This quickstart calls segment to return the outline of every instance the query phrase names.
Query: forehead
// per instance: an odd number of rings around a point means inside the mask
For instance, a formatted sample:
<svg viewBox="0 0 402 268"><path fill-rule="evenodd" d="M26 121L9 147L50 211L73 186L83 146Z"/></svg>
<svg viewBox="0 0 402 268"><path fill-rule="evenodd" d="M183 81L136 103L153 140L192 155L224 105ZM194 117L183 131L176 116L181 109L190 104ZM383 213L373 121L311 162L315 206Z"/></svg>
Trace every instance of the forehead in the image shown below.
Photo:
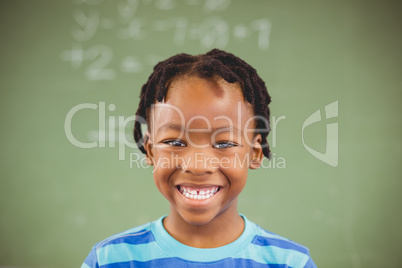
<svg viewBox="0 0 402 268"><path fill-rule="evenodd" d="M180 77L171 82L165 99L163 103L156 103L151 110L151 119L152 123L157 129L157 125L172 123L178 125L189 124L193 127L205 128L208 124L213 127L218 127L224 124L228 124L240 129L253 115L252 105L245 101L239 83L229 83L221 78L216 78L206 79L190 76L192 77Z"/></svg>

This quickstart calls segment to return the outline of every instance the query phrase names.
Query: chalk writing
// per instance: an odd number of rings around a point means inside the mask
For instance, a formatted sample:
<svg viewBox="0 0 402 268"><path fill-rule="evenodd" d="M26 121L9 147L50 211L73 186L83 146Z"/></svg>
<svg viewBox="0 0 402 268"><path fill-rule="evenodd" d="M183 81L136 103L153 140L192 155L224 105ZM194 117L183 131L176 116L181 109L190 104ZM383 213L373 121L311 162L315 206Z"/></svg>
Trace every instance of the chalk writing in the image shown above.
<svg viewBox="0 0 402 268"><path fill-rule="evenodd" d="M70 63L73 69L84 69L83 73L87 79L92 81L111 80L122 74L135 74L140 73L146 68L165 58L159 55L147 52L146 48L151 44L159 43L163 53L163 46L190 48L198 47L204 50L215 48L225 49L229 45L240 44L265 51L269 48L271 28L271 24L268 18L254 18L248 22L239 17L234 23L227 20L225 14L230 14L231 0L80 0L71 0L75 6L72 16L74 25L71 31L71 35L74 41L70 48L61 52L61 60ZM115 53L116 46L106 40L121 40L118 53ZM125 55L120 51L122 47L132 47L131 51ZM202 17L195 18L197 13L204 13ZM184 5L185 11L178 16L177 11L182 11Z"/></svg>

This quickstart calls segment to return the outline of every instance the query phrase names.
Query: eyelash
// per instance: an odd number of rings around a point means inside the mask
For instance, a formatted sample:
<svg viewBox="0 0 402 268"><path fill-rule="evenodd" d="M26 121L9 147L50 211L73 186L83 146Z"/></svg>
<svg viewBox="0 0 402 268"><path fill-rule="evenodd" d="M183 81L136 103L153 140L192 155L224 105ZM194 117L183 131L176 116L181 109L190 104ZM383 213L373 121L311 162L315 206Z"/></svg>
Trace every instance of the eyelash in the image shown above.
<svg viewBox="0 0 402 268"><path fill-rule="evenodd" d="M222 142L218 142L214 144L213 143L213 147L217 149L225 149L233 147L237 147L238 146L236 143L228 141L220 141ZM187 145L186 143L180 140L175 139L173 140L167 140L162 142L165 144L167 144L174 147L186 147ZM225 147L221 148L218 146L222 146L220 145L225 145ZM173 144L176 143L176 145ZM180 144L177 144L178 143Z"/></svg>
<svg viewBox="0 0 402 268"><path fill-rule="evenodd" d="M237 147L237 144L233 142L227 141L224 141L216 143L212 146L214 146L214 148L221 149L225 149L233 147ZM221 148L217 148L217 145L228 145L227 147Z"/></svg>
<svg viewBox="0 0 402 268"><path fill-rule="evenodd" d="M174 147L183 147L187 146L184 142L180 140L175 139L173 140L167 140L162 142L169 145L170 145ZM180 143L180 145L176 145L172 144L175 143L176 142Z"/></svg>

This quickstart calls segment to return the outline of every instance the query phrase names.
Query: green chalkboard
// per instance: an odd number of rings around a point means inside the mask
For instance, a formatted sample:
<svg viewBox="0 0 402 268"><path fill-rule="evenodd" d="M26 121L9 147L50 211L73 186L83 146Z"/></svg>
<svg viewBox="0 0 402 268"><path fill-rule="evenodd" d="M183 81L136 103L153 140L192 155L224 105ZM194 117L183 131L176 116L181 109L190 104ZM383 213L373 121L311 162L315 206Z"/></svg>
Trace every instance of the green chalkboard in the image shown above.
<svg viewBox="0 0 402 268"><path fill-rule="evenodd" d="M156 62L180 52L199 54L216 47L234 53L255 67L266 82L273 101L271 106L273 127L269 140L273 153L272 162L265 161L261 169L250 172L247 185L239 200L239 211L264 228L308 246L318 267L401 267L402 220L400 191L402 146L401 131L402 64L401 5L398 1L199 0L74 0L62 1L40 0L2 0L0 4L0 156L0 267L79 267L93 244L113 234L158 218L169 211L168 204L154 186L151 169L147 168L138 149L133 147L132 128L140 89Z"/></svg>

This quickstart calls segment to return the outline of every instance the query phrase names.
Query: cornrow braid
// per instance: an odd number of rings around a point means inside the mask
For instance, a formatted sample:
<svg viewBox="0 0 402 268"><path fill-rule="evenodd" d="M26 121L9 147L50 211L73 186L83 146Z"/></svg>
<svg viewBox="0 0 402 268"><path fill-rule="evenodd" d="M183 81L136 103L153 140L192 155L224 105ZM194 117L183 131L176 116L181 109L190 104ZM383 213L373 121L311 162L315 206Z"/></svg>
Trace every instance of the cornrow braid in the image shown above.
<svg viewBox="0 0 402 268"><path fill-rule="evenodd" d="M256 70L244 61L232 54L218 49L214 49L207 53L195 56L183 53L178 54L158 63L154 68L153 72L149 77L147 82L142 86L139 106L136 112L136 121L134 127L134 138L140 150L145 154L144 142L141 128L141 124L148 122L147 114L147 110L153 103L162 101L166 96L170 82L176 77L184 75L188 75L197 76L201 78L210 78L216 75L221 77L229 83L239 83L241 87L243 95L246 101L252 104L256 121L256 134L260 133L262 139L261 143L264 156L270 159L270 151L267 139L270 129L270 111L268 106L271 100L264 82L257 73ZM143 122L137 119L139 118L143 119Z"/></svg>

